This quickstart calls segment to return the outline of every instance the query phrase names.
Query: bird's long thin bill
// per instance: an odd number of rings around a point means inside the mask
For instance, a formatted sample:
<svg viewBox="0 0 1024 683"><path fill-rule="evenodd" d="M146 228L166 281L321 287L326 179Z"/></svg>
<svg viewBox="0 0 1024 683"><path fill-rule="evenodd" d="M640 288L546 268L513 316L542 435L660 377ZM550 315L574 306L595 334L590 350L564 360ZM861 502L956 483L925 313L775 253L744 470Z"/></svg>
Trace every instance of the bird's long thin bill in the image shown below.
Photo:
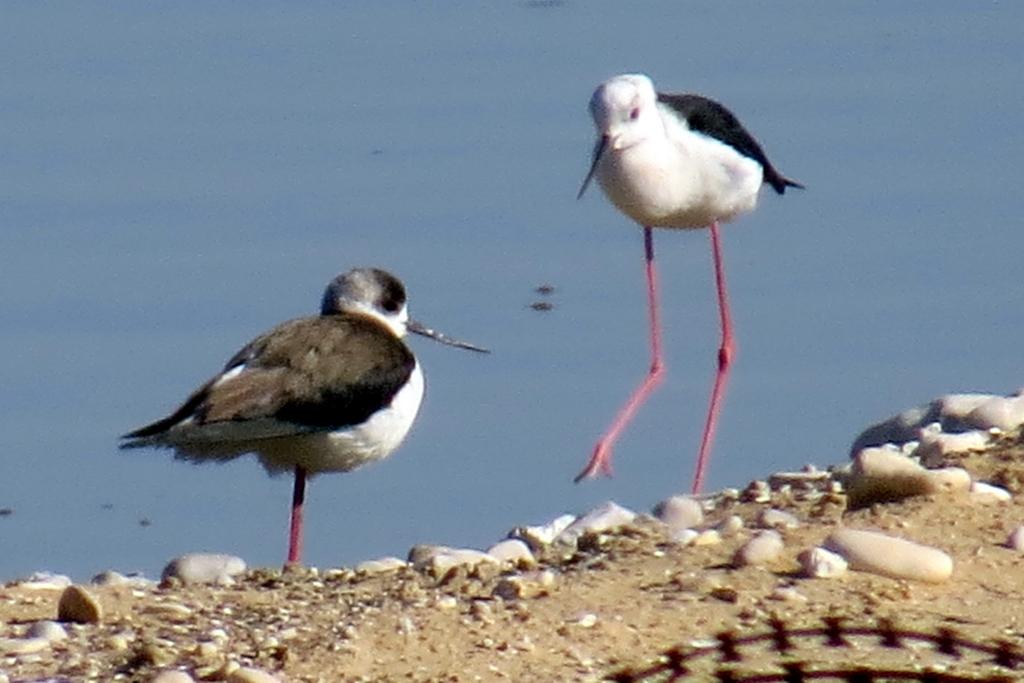
<svg viewBox="0 0 1024 683"><path fill-rule="evenodd" d="M408 320L406 324L407 331L431 338L441 343L455 347L483 353L490 353L489 349L484 348L464 341L454 339L444 334L430 328L415 320Z"/></svg>
<svg viewBox="0 0 1024 683"><path fill-rule="evenodd" d="M593 154L592 164L582 184L577 196L578 201L583 195L595 173L599 162L609 140L607 134L600 138L595 147Z"/></svg>

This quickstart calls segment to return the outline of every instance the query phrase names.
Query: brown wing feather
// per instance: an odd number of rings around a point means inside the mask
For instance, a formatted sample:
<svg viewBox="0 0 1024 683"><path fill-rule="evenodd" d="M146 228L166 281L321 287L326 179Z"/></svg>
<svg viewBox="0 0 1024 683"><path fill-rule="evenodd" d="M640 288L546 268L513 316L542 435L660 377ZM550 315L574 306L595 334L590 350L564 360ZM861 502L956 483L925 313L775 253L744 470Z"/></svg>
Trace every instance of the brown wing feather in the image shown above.
<svg viewBox="0 0 1024 683"><path fill-rule="evenodd" d="M309 430L335 429L362 422L378 409L388 404L411 374L416 360L405 344L374 319L353 315L331 315L287 321L258 337L233 356L222 373L198 389L172 415L125 435L129 439L155 437L188 418L198 426L223 422L240 422L271 419L290 423ZM241 365L245 367L239 374L222 380L223 376Z"/></svg>

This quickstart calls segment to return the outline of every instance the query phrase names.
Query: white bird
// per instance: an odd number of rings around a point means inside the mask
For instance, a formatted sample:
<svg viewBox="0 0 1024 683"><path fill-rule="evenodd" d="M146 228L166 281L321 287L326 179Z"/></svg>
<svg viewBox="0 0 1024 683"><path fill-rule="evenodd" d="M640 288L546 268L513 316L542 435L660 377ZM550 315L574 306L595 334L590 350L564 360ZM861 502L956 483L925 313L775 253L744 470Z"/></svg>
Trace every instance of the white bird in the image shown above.
<svg viewBox="0 0 1024 683"><path fill-rule="evenodd" d="M804 187L781 174L771 164L759 144L728 109L713 100L694 94L665 94L656 92L651 79L641 74L625 74L607 80L594 91L589 107L598 135L591 166L578 194L580 198L594 176L613 205L643 227L652 361L648 373L596 445L591 459L575 481L601 473L610 474L613 445L638 408L664 376L652 235L652 228L710 228L722 336L715 379L694 475L693 492L701 491L728 374L735 347L722 264L719 225L754 209L761 186L766 182L780 195L789 187Z"/></svg>
<svg viewBox="0 0 1024 683"><path fill-rule="evenodd" d="M320 315L284 322L250 342L230 359L221 372L200 387L172 415L123 435L122 449L150 446L174 448L177 458L195 462L224 461L252 452L270 474L294 469L294 486L287 563L297 565L302 559L302 511L307 477L324 472L345 472L388 456L401 444L416 418L424 391L423 375L416 358L401 338L411 331L450 345L481 352L485 349L449 338L408 318L404 285L390 273L376 268L356 268L333 279L323 295Z"/></svg>

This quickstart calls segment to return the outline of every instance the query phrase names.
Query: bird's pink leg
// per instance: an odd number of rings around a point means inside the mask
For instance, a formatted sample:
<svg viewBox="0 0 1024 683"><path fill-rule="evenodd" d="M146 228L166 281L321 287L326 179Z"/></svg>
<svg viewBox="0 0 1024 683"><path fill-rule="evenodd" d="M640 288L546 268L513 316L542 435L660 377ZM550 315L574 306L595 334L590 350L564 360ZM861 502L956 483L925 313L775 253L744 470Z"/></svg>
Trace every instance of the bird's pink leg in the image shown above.
<svg viewBox="0 0 1024 683"><path fill-rule="evenodd" d="M700 492L702 488L716 428L721 405L733 356L735 352L735 346L723 267L718 224L716 220L710 227L713 257L721 326L721 343L718 354L718 366L709 404L709 408L699 451L692 489L695 494Z"/></svg>
<svg viewBox="0 0 1024 683"><path fill-rule="evenodd" d="M664 370L661 348L661 337L657 297L657 282L654 261L652 229L644 226L645 265L650 326L651 364L648 374L620 411L611 426L599 440L586 467L573 481L578 482L585 478L601 474L610 476L612 472L611 465L612 449L621 432L630 421L636 411L663 378Z"/></svg>
<svg viewBox="0 0 1024 683"><path fill-rule="evenodd" d="M294 476L294 485L290 527L288 556L286 566L297 566L301 563L302 545L302 533L303 507L305 495L306 471L302 466L296 464Z"/></svg>

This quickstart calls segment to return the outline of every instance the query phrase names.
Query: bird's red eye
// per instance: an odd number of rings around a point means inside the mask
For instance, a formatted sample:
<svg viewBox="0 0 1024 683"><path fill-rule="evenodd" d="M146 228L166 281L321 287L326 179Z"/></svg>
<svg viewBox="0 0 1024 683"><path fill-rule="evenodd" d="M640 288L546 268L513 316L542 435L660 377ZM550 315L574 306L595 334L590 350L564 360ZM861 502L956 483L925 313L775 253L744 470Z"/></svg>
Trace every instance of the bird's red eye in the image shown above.
<svg viewBox="0 0 1024 683"><path fill-rule="evenodd" d="M639 108L634 107L636 108L631 109L630 114L630 116L629 114L631 120L637 120L639 116L640 112Z"/></svg>

